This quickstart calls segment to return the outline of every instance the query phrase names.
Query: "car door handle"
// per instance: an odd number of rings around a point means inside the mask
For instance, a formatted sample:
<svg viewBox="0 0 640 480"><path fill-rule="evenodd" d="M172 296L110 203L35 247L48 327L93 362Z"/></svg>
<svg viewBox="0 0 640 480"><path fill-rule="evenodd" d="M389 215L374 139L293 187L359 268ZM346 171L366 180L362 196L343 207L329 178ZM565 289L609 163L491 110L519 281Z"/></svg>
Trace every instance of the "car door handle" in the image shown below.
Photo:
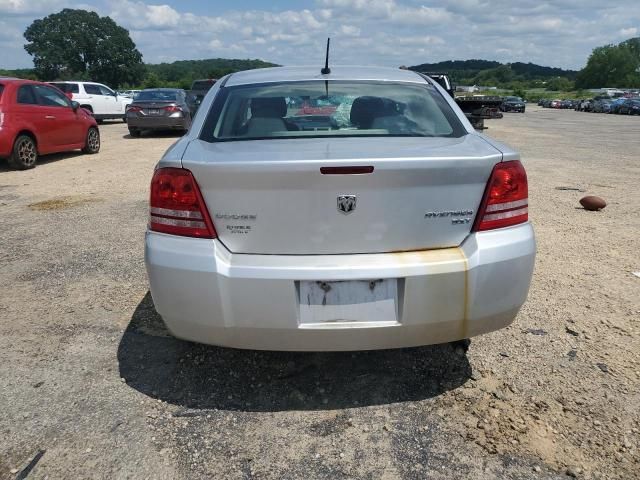
<svg viewBox="0 0 640 480"><path fill-rule="evenodd" d="M56 117L52 115L46 115L45 118L48 119L56 119Z"/></svg>

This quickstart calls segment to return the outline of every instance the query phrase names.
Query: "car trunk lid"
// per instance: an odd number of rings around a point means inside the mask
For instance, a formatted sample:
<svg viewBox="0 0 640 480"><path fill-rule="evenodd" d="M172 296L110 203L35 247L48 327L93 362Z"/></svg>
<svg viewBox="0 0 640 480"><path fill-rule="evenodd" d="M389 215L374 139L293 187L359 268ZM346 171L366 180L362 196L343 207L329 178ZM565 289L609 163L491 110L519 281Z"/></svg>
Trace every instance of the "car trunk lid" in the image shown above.
<svg viewBox="0 0 640 480"><path fill-rule="evenodd" d="M172 106L174 109L179 107L179 104L175 101L137 101L130 104L132 105L128 108L136 107L140 109L137 113L143 116L165 116L170 115L177 110L171 110Z"/></svg>
<svg viewBox="0 0 640 480"><path fill-rule="evenodd" d="M210 143L194 139L183 155L183 167L192 171L198 183L216 228L219 239L231 252L261 254L334 254L370 253L446 248L460 245L469 233L493 166L503 158L501 152L477 135L471 134L458 138L439 137L278 139ZM350 175L342 170L357 167Z"/></svg>

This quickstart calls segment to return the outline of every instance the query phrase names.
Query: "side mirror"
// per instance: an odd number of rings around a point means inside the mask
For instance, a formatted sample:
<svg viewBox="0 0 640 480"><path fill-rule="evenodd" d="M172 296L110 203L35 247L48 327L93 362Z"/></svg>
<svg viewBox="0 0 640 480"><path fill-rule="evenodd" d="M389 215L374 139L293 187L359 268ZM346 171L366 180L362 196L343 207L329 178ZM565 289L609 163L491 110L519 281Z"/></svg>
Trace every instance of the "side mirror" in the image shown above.
<svg viewBox="0 0 640 480"><path fill-rule="evenodd" d="M78 109L79 109L80 105L77 101L71 101L71 107L75 113Z"/></svg>

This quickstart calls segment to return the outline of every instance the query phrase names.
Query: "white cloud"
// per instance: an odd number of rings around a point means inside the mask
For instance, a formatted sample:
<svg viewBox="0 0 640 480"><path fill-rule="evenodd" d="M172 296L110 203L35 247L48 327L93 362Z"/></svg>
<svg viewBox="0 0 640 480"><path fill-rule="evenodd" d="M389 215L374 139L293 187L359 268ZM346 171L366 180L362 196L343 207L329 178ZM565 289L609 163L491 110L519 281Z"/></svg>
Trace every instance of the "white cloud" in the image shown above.
<svg viewBox="0 0 640 480"><path fill-rule="evenodd" d="M45 12L51 13L65 4L65 2L58 0L0 0L0 14L37 14Z"/></svg>
<svg viewBox="0 0 640 480"><path fill-rule="evenodd" d="M454 15L449 11L443 8L431 8L424 6L417 8L398 8L391 12L390 19L395 23L407 25L430 25L448 23L454 19Z"/></svg>
<svg viewBox="0 0 640 480"><path fill-rule="evenodd" d="M167 5L149 5L145 16L147 21L154 26L160 27L176 26L179 20L179 13Z"/></svg>
<svg viewBox="0 0 640 480"><path fill-rule="evenodd" d="M361 29L355 26L351 25L342 25L340 28L340 32L344 35L350 37L356 37L360 36L361 30Z"/></svg>
<svg viewBox="0 0 640 480"><path fill-rule="evenodd" d="M172 27L177 27L182 22L192 23L194 19L192 15L188 14L181 14L177 11L168 5L148 5L141 1L118 0L111 2L111 10L110 15L115 21L128 27L142 30Z"/></svg>
<svg viewBox="0 0 640 480"><path fill-rule="evenodd" d="M638 28L634 27L629 27L631 28L623 28L619 30L620 35L624 37L632 37L637 35L639 31Z"/></svg>

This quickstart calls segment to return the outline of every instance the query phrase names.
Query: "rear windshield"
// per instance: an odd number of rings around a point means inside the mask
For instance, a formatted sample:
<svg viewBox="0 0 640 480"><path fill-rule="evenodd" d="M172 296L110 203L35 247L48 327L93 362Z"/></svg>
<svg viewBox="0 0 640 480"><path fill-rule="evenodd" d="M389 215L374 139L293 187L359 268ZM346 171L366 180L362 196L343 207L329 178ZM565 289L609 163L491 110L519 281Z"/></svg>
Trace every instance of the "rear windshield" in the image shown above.
<svg viewBox="0 0 640 480"><path fill-rule="evenodd" d="M252 85L223 88L217 96L203 128L201 138L207 142L275 138L371 136L460 137L466 132L454 112L438 91L431 84L419 84L380 82L310 81Z"/></svg>
<svg viewBox="0 0 640 480"><path fill-rule="evenodd" d="M203 81L197 81L193 82L192 86L192 90L203 90L207 91L212 87L215 82L215 80L207 80Z"/></svg>
<svg viewBox="0 0 640 480"><path fill-rule="evenodd" d="M49 84L53 85L65 93L79 93L79 87L77 83L60 83L52 82Z"/></svg>
<svg viewBox="0 0 640 480"><path fill-rule="evenodd" d="M178 98L178 92L172 91L143 91L138 93L134 100L141 101L176 101Z"/></svg>

